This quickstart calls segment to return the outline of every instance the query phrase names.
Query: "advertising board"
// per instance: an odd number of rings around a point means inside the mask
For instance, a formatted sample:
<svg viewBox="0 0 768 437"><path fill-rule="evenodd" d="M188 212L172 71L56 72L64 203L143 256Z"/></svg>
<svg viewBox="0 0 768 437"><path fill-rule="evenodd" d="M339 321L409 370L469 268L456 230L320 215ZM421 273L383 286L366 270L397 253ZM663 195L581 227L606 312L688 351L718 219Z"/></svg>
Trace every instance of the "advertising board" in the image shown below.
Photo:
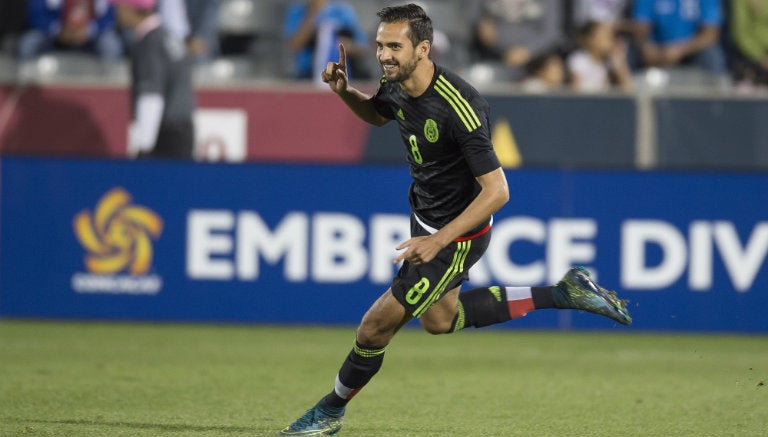
<svg viewBox="0 0 768 437"><path fill-rule="evenodd" d="M396 272L394 247L408 237L408 171L403 166L285 165L16 158L1 161L0 317L259 323L355 324ZM584 265L604 286L631 300L630 309L635 320L631 329L654 330L768 332L763 310L768 307L768 176L759 174L562 171L519 170L507 172L512 200L494 216L493 241L483 260L470 271L470 281L463 289L488 285L524 286L555 283L571 265ZM612 321L580 312L544 310L509 323L504 327L614 329Z"/></svg>

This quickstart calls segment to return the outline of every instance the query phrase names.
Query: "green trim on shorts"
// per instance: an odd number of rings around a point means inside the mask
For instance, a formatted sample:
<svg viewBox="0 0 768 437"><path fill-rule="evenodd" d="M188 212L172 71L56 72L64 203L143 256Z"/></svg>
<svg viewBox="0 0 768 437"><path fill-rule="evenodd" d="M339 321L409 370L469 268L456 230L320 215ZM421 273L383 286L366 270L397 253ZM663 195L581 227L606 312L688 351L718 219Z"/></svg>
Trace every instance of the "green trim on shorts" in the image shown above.
<svg viewBox="0 0 768 437"><path fill-rule="evenodd" d="M414 317L421 317L443 294L447 286L452 280L463 272L466 259L471 247L471 239L457 243L457 248L453 256L453 260L440 281L433 290L428 297L413 313Z"/></svg>
<svg viewBox="0 0 768 437"><path fill-rule="evenodd" d="M457 313L456 320L452 332L457 332L465 328L465 311L461 300L458 300L457 305Z"/></svg>

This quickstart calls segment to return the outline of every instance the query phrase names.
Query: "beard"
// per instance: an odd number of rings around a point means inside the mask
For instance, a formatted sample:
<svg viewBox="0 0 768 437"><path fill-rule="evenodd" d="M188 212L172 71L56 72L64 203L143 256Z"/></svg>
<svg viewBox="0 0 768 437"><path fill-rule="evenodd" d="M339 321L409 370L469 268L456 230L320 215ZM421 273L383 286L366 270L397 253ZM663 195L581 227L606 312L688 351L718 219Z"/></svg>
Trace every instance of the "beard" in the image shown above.
<svg viewBox="0 0 768 437"><path fill-rule="evenodd" d="M389 82L394 82L398 83L407 80L416 69L418 60L417 60L416 56L406 63L396 62L388 62L385 64L381 64L384 74L384 75ZM383 67L387 65L395 65L398 67L396 71L392 72Z"/></svg>

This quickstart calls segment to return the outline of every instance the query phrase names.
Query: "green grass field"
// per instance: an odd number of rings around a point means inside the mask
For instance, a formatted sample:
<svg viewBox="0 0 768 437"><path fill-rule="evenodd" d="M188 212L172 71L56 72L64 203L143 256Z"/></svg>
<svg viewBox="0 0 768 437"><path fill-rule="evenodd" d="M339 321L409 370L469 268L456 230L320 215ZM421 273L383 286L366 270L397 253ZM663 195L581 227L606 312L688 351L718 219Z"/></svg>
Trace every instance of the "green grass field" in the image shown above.
<svg viewBox="0 0 768 437"><path fill-rule="evenodd" d="M341 436L391 437L406 436L665 436L768 436L768 337L634 334L630 329L617 329L616 333L576 333L476 330L436 338L416 329L405 329L390 345L382 372L350 403ZM5 321L0 321L0 436L272 436L331 389L336 371L353 343L354 328L112 324Z"/></svg>

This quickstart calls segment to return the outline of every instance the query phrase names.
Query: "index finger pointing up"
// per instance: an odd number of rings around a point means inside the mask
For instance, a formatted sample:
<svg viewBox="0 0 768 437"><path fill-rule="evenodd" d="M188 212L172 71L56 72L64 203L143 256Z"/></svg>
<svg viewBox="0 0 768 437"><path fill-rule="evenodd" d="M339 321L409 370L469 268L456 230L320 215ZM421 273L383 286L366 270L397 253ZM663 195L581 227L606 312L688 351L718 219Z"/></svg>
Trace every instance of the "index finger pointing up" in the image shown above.
<svg viewBox="0 0 768 437"><path fill-rule="evenodd" d="M346 52L343 44L339 42L339 66L343 68L345 67L346 63Z"/></svg>

